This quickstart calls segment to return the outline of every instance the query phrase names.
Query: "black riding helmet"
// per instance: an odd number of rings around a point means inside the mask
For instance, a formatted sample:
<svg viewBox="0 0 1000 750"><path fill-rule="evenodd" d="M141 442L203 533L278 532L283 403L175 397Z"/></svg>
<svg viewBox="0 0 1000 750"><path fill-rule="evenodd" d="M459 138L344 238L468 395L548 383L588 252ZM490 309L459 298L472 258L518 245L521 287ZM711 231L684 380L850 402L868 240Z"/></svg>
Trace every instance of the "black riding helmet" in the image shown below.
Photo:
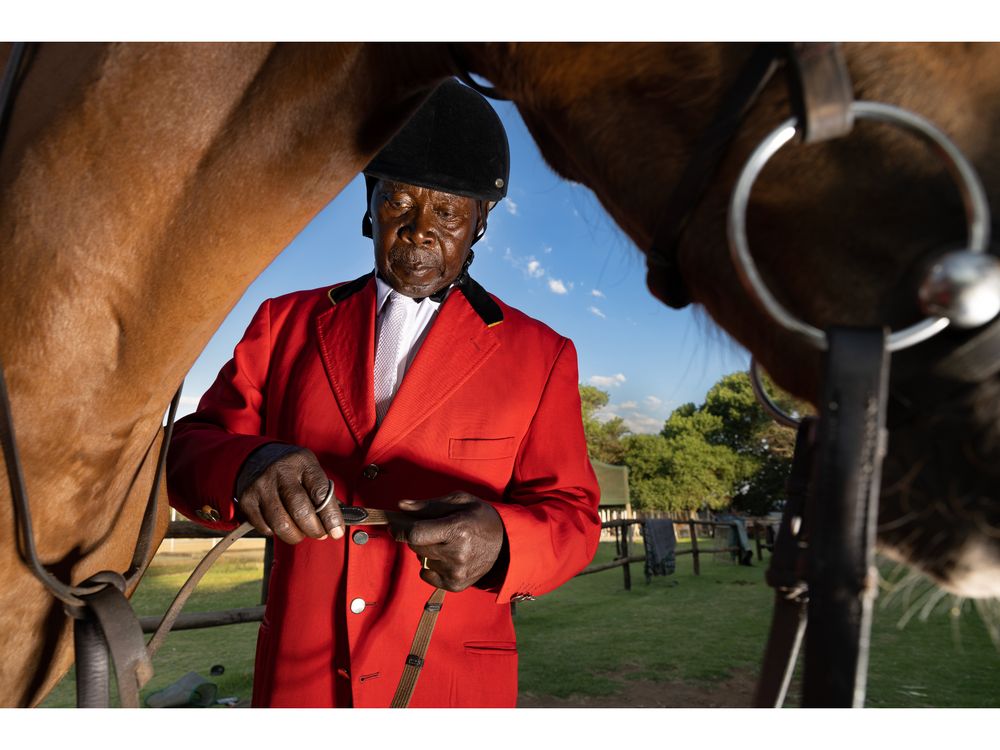
<svg viewBox="0 0 1000 750"><path fill-rule="evenodd" d="M377 154L363 171L367 188L367 206L370 206L374 184L382 178L419 186L490 202L490 208L506 196L509 173L509 145L502 122L483 96L452 78L438 86L421 107L386 146ZM371 216L367 207L361 230L364 236L372 238Z"/></svg>

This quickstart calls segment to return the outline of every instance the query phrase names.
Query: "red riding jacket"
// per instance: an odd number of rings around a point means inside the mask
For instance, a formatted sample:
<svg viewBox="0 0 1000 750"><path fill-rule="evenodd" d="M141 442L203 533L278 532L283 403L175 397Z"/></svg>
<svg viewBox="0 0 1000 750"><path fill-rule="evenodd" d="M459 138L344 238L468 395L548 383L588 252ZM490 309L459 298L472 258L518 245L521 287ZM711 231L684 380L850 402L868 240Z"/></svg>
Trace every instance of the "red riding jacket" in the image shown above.
<svg viewBox="0 0 1000 750"><path fill-rule="evenodd" d="M429 499L462 489L490 503L500 513L509 545L509 567L498 593L472 588L446 596L410 706L515 706L517 694L517 655L509 601L550 592L591 561L599 538L598 488L588 457L582 426L575 350L571 341L487 294L474 282L450 292L377 431L372 384L376 285L371 274L348 284L288 295L264 302L197 412L177 422L168 458L170 503L186 515L214 528L233 529L240 521L233 499L235 480L248 454L264 443L280 441L311 448L328 475L342 504L395 510L400 499ZM405 545L395 542L384 527L368 526L366 540L351 526L343 540L311 540L290 546L276 540L267 608L258 638L253 701L256 706L388 706L400 677L422 609L433 588L419 578L419 560Z"/></svg>

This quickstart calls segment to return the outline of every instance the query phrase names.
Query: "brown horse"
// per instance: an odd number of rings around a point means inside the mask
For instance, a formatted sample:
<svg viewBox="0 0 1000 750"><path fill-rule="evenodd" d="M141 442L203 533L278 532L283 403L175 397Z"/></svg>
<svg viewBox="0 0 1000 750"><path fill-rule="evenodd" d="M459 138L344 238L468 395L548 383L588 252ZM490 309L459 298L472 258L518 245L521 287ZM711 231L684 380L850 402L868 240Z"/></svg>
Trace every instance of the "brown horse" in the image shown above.
<svg viewBox="0 0 1000 750"><path fill-rule="evenodd" d="M744 45L155 45L43 45L31 50L0 159L0 357L6 370L41 556L54 573L75 583L102 569L127 568L151 480L164 406L205 343L254 277L361 168L440 80L467 65L515 101L548 161L564 176L587 184L641 249L648 247L664 202L718 98L750 51ZM923 148L885 128L861 127L848 140L782 151L755 191L748 231L764 273L787 306L815 325L908 322L913 313L906 276L920 257L964 238L963 215L950 181ZM955 401L930 410L892 436L885 481L881 541L949 587L976 596L996 595L1000 539L997 497L997 380L992 378ZM990 148L1000 100L1000 48L993 46L847 45L846 54L858 96L907 106L937 122L976 163L990 196L1000 195L1000 160ZM742 292L726 253L724 229L725 203L739 164L761 136L790 113L785 89L775 83L765 91L690 224L680 255L680 269L695 301L760 359L778 382L801 397L817 397L818 355L765 319ZM35 705L64 673L72 660L63 610L21 565L5 481L0 492L0 649L0 705ZM651 273L650 288L656 295L664 280Z"/></svg>

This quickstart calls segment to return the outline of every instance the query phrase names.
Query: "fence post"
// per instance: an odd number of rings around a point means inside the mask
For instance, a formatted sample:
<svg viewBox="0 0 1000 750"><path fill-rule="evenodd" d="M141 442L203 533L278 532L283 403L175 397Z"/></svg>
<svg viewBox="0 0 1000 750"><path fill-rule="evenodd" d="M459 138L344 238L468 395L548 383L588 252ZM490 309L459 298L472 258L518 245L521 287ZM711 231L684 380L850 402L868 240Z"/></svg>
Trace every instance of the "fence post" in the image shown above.
<svg viewBox="0 0 1000 750"><path fill-rule="evenodd" d="M265 541L262 585L260 603L267 604L267 599L270 577L274 554L274 546L273 537L268 537Z"/></svg>
<svg viewBox="0 0 1000 750"><path fill-rule="evenodd" d="M700 575L700 571L699 552L695 521L690 519L688 523L690 531L693 565L693 569L694 575Z"/></svg>
<svg viewBox="0 0 1000 750"><path fill-rule="evenodd" d="M630 552L629 543L630 529L627 523L623 523L621 527L622 550L625 563L622 567L624 572L624 587L626 591L631 591L630 558Z"/></svg>
<svg viewBox="0 0 1000 750"><path fill-rule="evenodd" d="M761 533L763 530L763 526L755 520L754 522L755 542L758 561L763 561L761 539Z"/></svg>

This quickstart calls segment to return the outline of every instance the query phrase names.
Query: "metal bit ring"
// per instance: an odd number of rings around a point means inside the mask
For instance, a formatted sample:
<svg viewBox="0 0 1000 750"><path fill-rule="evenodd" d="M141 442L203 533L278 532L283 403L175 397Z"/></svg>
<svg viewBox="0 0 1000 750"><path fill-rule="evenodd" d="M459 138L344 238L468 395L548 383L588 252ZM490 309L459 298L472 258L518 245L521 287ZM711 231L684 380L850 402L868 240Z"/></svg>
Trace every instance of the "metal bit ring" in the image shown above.
<svg viewBox="0 0 1000 750"><path fill-rule="evenodd" d="M727 224L731 256L744 288L773 320L786 329L799 334L821 351L828 349L825 332L803 321L786 310L770 292L760 275L750 253L746 233L746 212L753 184L765 165L776 152L796 135L799 129L795 117L785 121L762 141L747 160L734 188L730 203ZM957 184L964 205L968 223L968 251L984 254L989 244L990 212L984 189L973 167L950 139L927 120L906 110L879 102L855 101L850 107L855 118L877 120L898 126L913 132L929 143L946 164ZM889 336L888 351L898 351L928 339L948 326L949 318L932 316Z"/></svg>

